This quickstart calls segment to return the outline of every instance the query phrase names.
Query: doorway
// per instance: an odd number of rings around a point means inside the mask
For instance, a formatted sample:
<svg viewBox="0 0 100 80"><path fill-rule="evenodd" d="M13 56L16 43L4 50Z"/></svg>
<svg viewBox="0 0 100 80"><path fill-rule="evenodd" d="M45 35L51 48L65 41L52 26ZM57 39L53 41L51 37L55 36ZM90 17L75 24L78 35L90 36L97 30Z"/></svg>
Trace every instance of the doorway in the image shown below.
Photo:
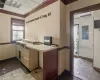
<svg viewBox="0 0 100 80"><path fill-rule="evenodd" d="M83 80L99 80L100 78L100 74L99 72L100 68L99 61L98 61L100 56L98 51L96 50L100 50L97 47L97 43L98 43L97 41L100 40L100 39L97 40L97 34L99 33L100 29L100 24L97 23L100 23L100 17L100 16L96 16L97 19L99 19L99 20L95 20L95 18L91 15L93 15L92 12L96 12L94 11L100 12L100 11L97 7L96 8L94 4L92 7L92 9L90 6L83 9L76 10L71 12L70 15L71 15L70 18L70 23L71 21L70 26L71 26L70 29L70 44L71 48L70 53L70 62L71 60L70 65L71 69L70 70L73 75L82 79ZM74 15L78 15L76 14L80 15L79 23L73 23L75 22L74 19ZM78 43L76 43L77 36L75 39L75 36L77 34L78 37ZM79 54L77 54L78 58L74 58L75 54L75 52ZM76 27L75 24L78 24L79 26L79 28L77 29L75 27ZM75 70L75 65L79 65L76 70L75 72L74 68ZM78 29L78 35L77 32L77 31ZM96 10L98 9L99 11ZM95 68L96 65L96 70ZM76 71L76 76L75 74ZM96 40L95 38L96 36ZM79 16L78 17L79 19ZM91 54L93 55L90 55Z"/></svg>
<svg viewBox="0 0 100 80"><path fill-rule="evenodd" d="M92 12L86 12L88 13L74 14L74 19L73 17L74 21L74 58L73 56L74 60L73 58L74 62L74 76L75 76L81 79L86 80L88 79L88 75L89 77L90 75L89 71L90 73L91 69L93 69L92 64L93 66L93 26L94 28L93 21L94 23L93 18ZM79 25L76 25L77 24Z"/></svg>

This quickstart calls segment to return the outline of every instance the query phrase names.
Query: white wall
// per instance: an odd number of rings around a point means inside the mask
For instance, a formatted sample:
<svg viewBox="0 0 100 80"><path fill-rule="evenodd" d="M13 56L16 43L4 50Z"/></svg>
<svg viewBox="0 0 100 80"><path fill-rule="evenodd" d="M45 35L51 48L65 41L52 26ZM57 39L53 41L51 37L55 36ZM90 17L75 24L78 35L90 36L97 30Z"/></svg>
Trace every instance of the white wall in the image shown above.
<svg viewBox="0 0 100 80"><path fill-rule="evenodd" d="M79 17L74 19L74 24L79 24L79 45L77 46L79 46L78 50L79 52L79 56L83 57L87 57L88 58L93 59L93 36L94 30L93 32L94 25L93 16L91 12L91 15L89 15L85 14L85 15L81 17L82 16ZM89 39L87 40L83 40L82 37L82 26L87 26L88 24L89 28Z"/></svg>
<svg viewBox="0 0 100 80"><path fill-rule="evenodd" d="M66 33L67 33L67 37L66 38L67 38L67 46L70 46L70 11L77 10L77 9L83 8L88 6L93 5L98 3L100 3L100 0L79 0L75 2L68 5L66 5ZM68 58L66 57L67 60L66 60L66 68L67 70L70 70L70 55L69 54L71 54L69 53L69 49L67 53L66 56L68 56ZM69 58L69 59L68 59Z"/></svg>
<svg viewBox="0 0 100 80"><path fill-rule="evenodd" d="M79 17L77 18L73 18L74 20L74 24L79 24Z"/></svg>
<svg viewBox="0 0 100 80"><path fill-rule="evenodd" d="M0 13L0 43L4 43L11 42L11 18L23 19L24 18L17 17L15 16L2 13Z"/></svg>
<svg viewBox="0 0 100 80"><path fill-rule="evenodd" d="M65 18L66 14L66 7L60 0L60 47L66 46L66 38L65 40L66 34L66 16ZM59 58L58 56L59 60L59 74L60 74L65 70L65 66L66 66L65 62L66 58L65 60L66 56L65 58L66 50L65 48L63 51L62 49L59 53Z"/></svg>
<svg viewBox="0 0 100 80"><path fill-rule="evenodd" d="M26 33L24 34L26 34L25 38L30 40L34 41L34 37L37 37L39 41L44 42L44 36L52 36L53 38L53 44L59 44L60 42L59 38L60 40L60 11L59 7L60 7L59 1L56 1L56 2L38 11L34 13L27 17L26 18L25 20L26 22L35 18L40 17L40 16L48 13L51 12L51 16L49 16L46 18L42 18L38 20L28 23L27 23L25 27L26 27Z"/></svg>
<svg viewBox="0 0 100 80"><path fill-rule="evenodd" d="M7 43L11 42L11 18L24 19L16 16L15 16L2 13L0 13L0 43ZM0 60L2 60L14 57L16 56L16 53L15 44L3 44L5 45L0 45Z"/></svg>
<svg viewBox="0 0 100 80"><path fill-rule="evenodd" d="M100 20L100 10L95 10L97 11L93 11L93 14L94 20Z"/></svg>

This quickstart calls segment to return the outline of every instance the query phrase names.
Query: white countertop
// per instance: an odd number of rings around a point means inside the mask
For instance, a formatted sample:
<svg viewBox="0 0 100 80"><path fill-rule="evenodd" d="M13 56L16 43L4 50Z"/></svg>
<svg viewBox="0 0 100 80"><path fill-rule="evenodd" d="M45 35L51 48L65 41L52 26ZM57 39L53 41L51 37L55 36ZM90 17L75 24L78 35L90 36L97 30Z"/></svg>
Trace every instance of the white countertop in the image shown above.
<svg viewBox="0 0 100 80"><path fill-rule="evenodd" d="M23 44L28 44L26 42L22 41L15 41L18 43Z"/></svg>
<svg viewBox="0 0 100 80"><path fill-rule="evenodd" d="M17 43L23 44L27 47L38 51L45 52L56 49L58 48L55 46L50 46L42 44L36 45L29 43L21 41L17 41Z"/></svg>

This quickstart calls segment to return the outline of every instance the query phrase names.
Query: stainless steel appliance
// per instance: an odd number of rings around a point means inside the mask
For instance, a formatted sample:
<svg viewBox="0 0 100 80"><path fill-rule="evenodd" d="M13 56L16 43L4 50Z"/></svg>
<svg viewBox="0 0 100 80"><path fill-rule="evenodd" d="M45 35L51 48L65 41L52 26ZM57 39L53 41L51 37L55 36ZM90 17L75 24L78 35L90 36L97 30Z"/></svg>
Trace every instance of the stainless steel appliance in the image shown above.
<svg viewBox="0 0 100 80"><path fill-rule="evenodd" d="M52 45L52 37L50 36L44 36L44 44L47 45Z"/></svg>

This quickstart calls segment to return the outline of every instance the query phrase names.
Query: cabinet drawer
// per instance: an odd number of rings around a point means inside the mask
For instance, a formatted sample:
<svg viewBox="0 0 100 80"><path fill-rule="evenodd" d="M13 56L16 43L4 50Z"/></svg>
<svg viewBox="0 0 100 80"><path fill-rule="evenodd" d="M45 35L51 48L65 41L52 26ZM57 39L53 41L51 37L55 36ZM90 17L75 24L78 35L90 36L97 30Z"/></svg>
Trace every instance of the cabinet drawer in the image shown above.
<svg viewBox="0 0 100 80"><path fill-rule="evenodd" d="M23 47L21 45L17 45L17 50L21 50L19 51L23 50Z"/></svg>
<svg viewBox="0 0 100 80"><path fill-rule="evenodd" d="M28 60L29 58L29 50L28 49L24 49L23 56L24 54L24 58L25 56Z"/></svg>
<svg viewBox="0 0 100 80"><path fill-rule="evenodd" d="M21 61L28 69L29 67L29 60L28 59L21 55Z"/></svg>
<svg viewBox="0 0 100 80"><path fill-rule="evenodd" d="M25 50L21 52L21 55L26 58L29 59L29 51L28 51L24 49Z"/></svg>

